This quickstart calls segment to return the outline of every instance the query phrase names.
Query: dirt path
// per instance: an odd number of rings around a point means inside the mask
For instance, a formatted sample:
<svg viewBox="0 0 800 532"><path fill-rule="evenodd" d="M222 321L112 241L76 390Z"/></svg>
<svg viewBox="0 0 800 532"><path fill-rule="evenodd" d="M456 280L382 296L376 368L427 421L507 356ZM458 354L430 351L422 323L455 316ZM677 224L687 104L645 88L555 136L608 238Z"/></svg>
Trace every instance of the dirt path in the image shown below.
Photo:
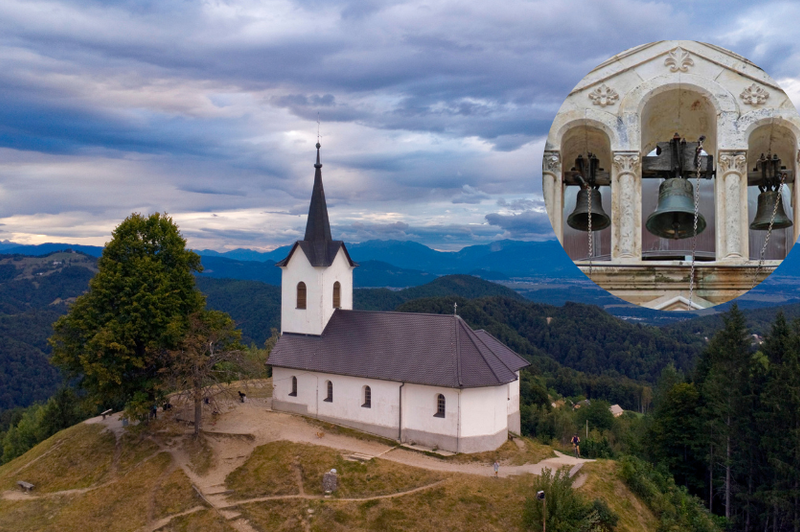
<svg viewBox="0 0 800 532"><path fill-rule="evenodd" d="M363 502L373 500L387 499L399 497L430 489L445 483L449 479L443 479L430 484L405 491L371 497L355 498L338 498L338 497L327 499L333 501L356 502ZM227 504L224 508L228 508L256 502L277 500L298 499L315 500L326 499L321 495L294 494L292 495L285 495L269 496L233 501Z"/></svg>

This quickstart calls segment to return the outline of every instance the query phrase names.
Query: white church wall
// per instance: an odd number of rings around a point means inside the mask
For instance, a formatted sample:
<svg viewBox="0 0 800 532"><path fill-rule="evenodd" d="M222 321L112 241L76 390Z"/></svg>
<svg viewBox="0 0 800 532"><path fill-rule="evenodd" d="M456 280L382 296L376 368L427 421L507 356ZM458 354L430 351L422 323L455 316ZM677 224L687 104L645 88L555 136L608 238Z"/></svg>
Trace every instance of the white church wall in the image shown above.
<svg viewBox="0 0 800 532"><path fill-rule="evenodd" d="M312 266L299 246L293 254L288 264L282 268L281 299L281 332L289 332L320 335L333 313L333 286L336 281L341 282L340 303L342 309L352 309L353 271L341 247L331 265L326 268ZM306 283L306 309L297 309L297 286L300 281Z"/></svg>
<svg viewBox="0 0 800 532"><path fill-rule="evenodd" d="M517 379L507 385L508 389L507 412L507 430L516 434L521 434L521 424L519 404L520 402L520 371L516 372Z"/></svg>
<svg viewBox="0 0 800 532"><path fill-rule="evenodd" d="M353 269L348 261L343 248L340 248L331 265L326 268L319 268L321 271L321 290L322 298L321 302L322 314L322 328L323 330L335 310L333 306L333 291L334 283L338 281L340 284L340 308L345 309L352 309L353 291Z"/></svg>
<svg viewBox="0 0 800 532"><path fill-rule="evenodd" d="M320 334L322 330L322 301L321 278L318 270L312 266L299 246L293 254L287 265L282 267L281 296L281 332L290 332L308 334ZM299 282L305 282L307 291L306 302L306 309L297 309L297 286Z"/></svg>
<svg viewBox="0 0 800 532"><path fill-rule="evenodd" d="M461 438L459 452L477 452L496 449L507 439L507 429L509 393L508 385L463 389L461 396L461 426L460 430Z"/></svg>
<svg viewBox="0 0 800 532"><path fill-rule="evenodd" d="M306 415L337 424L351 427L388 438L397 439L399 434L399 383L379 380L303 371L284 368L273 368L273 409ZM371 386L371 408L364 407L364 386ZM297 397L290 396L292 375L298 378ZM327 394L327 380L333 383L333 400L329 402L325 401Z"/></svg>
<svg viewBox="0 0 800 532"><path fill-rule="evenodd" d="M406 383L403 388L403 441L412 442L431 447L457 452L459 399L459 390L450 388L437 387ZM438 394L443 394L445 398L445 417L436 417Z"/></svg>
<svg viewBox="0 0 800 532"><path fill-rule="evenodd" d="M305 372L283 368L273 367L272 379L273 383L273 409L287 411L307 415L315 415L317 384L317 379L315 375ZM292 381L293 376L297 378L297 395L291 397Z"/></svg>

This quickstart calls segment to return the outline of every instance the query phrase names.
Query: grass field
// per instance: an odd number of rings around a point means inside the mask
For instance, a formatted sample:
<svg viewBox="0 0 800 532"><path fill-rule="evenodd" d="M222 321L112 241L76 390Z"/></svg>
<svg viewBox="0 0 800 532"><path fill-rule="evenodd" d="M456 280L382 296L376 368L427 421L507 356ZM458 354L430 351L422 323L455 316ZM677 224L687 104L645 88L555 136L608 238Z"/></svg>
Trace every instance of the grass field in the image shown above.
<svg viewBox="0 0 800 532"><path fill-rule="evenodd" d="M364 462L346 460L337 450L312 445L279 441L258 447L243 465L227 476L226 487L236 490L231 498L242 499L278 495L298 495L300 480L306 494L322 495L322 480L324 473L332 469L337 469L339 483L336 498L356 498L390 494L409 490L431 484L446 477L442 473L411 467L380 459L374 459Z"/></svg>

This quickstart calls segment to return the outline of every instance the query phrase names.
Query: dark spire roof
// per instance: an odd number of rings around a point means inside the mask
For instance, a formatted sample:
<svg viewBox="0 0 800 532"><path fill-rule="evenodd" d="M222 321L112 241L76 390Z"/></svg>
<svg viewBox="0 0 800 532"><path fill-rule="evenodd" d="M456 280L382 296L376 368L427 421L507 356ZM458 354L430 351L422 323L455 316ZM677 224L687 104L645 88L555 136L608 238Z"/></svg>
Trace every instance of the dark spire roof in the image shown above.
<svg viewBox="0 0 800 532"><path fill-rule="evenodd" d="M319 151L321 147L319 141L316 145L317 153L314 182L307 223L304 241L309 242L330 242L332 239L326 203L322 181L321 170L320 155Z"/></svg>
<svg viewBox="0 0 800 532"><path fill-rule="evenodd" d="M317 151L317 159L314 165L315 171L314 183L304 239L295 243L286 258L275 265L281 267L286 265L298 246L302 248L312 266L330 266L338 252L339 248L343 248L349 262L353 267L358 265L350 258L343 241L336 241L332 239L321 174L320 151L321 146L319 141L316 145Z"/></svg>

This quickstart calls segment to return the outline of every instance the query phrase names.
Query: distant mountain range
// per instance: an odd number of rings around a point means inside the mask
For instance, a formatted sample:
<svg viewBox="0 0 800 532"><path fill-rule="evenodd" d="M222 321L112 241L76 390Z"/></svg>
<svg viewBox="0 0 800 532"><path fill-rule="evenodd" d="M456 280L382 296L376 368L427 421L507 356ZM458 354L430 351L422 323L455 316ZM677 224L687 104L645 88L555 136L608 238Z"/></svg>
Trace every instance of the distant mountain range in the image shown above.
<svg viewBox="0 0 800 532"><path fill-rule="evenodd" d="M484 278L499 279L514 277L541 277L552 276L575 279L584 278L583 274L576 268L557 241L531 242L504 240L482 245L468 246L457 252L441 252L415 242L391 240L386 241L372 240L366 242L346 245L351 257L363 266L355 274L364 273L363 279L356 279L357 286L379 286L402 287L423 284L431 280L433 276L455 273L473 273ZM261 263L268 268L288 254L291 246L284 246L269 252L262 252L246 249L238 249L222 253L211 250L196 250L203 258L204 267L213 271L206 274L215 277L228 277L263 281L273 284L279 283L280 273L276 268L274 274L258 272L258 265L248 263ZM101 246L82 246L63 243L51 243L36 245L21 245L1 243L0 253L32 255L41 255L68 248L98 257L102 252ZM386 284L383 277L375 277L379 273L404 281Z"/></svg>
<svg viewBox="0 0 800 532"><path fill-rule="evenodd" d="M468 246L457 252L440 252L415 242L390 240L386 241L373 240L348 246L351 257L360 264L354 273L354 285L358 288L380 288L398 289L423 285L442 275L455 274L468 274L500 283L537 302L559 305L569 301L579 301L600 306L611 314L628 319L660 324L687 319L687 314L653 311L629 304L609 294L587 279L570 260L557 241L529 242L505 240L483 245ZM199 250L204 268L200 277L223 278L258 281L277 286L280 282L280 270L274 263L288 255L289 245L267 252L239 249L222 253L211 250ZM764 307L800 302L800 252L794 251L765 282L735 301L744 308ZM25 246L3 241L0 245L0 253L10 254L41 255L68 248L97 257L102 253L102 247L52 243ZM725 309L730 305L721 306L691 314L713 314Z"/></svg>

